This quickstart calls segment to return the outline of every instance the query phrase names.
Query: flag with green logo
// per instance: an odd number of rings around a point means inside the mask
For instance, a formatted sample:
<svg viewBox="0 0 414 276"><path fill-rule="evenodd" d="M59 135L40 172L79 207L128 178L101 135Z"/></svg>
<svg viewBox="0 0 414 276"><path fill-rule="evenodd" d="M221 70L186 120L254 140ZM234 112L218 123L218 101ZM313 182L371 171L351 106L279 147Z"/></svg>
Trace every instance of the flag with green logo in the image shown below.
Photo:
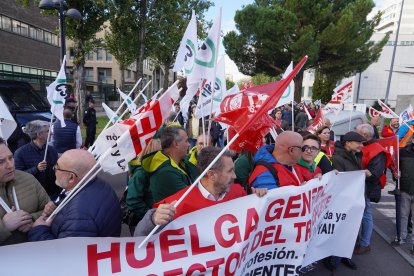
<svg viewBox="0 0 414 276"><path fill-rule="evenodd" d="M65 99L67 95L66 90L67 90L66 81L65 66L66 56L64 56L61 67L56 80L46 87L47 91L47 98L51 106L51 111L53 115L60 120L62 128L66 126L64 120L63 114Z"/></svg>
<svg viewBox="0 0 414 276"><path fill-rule="evenodd" d="M292 102L294 98L294 83L292 80L288 87L284 92L277 104L276 107L282 106L286 104L292 103ZM292 61L286 70L282 78L283 79L285 79L290 73L293 69L293 63Z"/></svg>

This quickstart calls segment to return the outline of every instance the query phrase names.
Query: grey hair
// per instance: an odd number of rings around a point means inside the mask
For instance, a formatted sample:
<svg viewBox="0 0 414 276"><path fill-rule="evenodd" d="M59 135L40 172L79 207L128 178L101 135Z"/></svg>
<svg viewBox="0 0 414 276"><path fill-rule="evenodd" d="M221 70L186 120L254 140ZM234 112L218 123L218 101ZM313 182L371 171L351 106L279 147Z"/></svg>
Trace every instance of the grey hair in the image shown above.
<svg viewBox="0 0 414 276"><path fill-rule="evenodd" d="M37 134L43 131L45 126L48 126L49 124L48 122L40 120L35 120L27 123L25 127L22 127L23 132L27 134L29 136L31 140L34 140L37 136Z"/></svg>
<svg viewBox="0 0 414 276"><path fill-rule="evenodd" d="M367 123L365 123L358 125L356 128L357 131L366 134L369 138L373 138L374 136L375 135L373 126Z"/></svg>
<svg viewBox="0 0 414 276"><path fill-rule="evenodd" d="M184 131L185 133L185 129L181 127L177 126L168 126L170 127L166 127L161 135L160 139L161 141L161 145L162 149L165 149L170 148L170 147L174 141L179 142L180 142L182 138L180 135L180 130Z"/></svg>
<svg viewBox="0 0 414 276"><path fill-rule="evenodd" d="M202 173L208 166L216 157L222 150L221 148L210 146L203 148L197 156L197 166L199 173ZM235 156L234 152L228 150L223 153L223 154L211 168L211 170L221 170L223 167L223 157L228 157L232 158Z"/></svg>

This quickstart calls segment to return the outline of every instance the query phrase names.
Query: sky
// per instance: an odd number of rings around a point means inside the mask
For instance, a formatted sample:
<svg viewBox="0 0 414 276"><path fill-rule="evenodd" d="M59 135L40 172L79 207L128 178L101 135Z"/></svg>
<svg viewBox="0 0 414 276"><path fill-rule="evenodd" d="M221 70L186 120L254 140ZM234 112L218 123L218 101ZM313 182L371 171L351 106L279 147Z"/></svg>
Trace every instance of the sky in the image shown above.
<svg viewBox="0 0 414 276"><path fill-rule="evenodd" d="M233 0L229 1L217 0L212 0L214 7L211 7L206 13L206 20L210 20L213 21L216 17L218 13L220 7L222 7L222 33L225 34L232 30L236 30L234 18L236 11L242 9L243 5L247 5L253 3L253 0L239 0L235 1ZM233 75L233 81L239 81L239 80L247 77L239 72L235 63L229 59L227 55L225 60L226 66L226 74L230 74ZM373 11L374 13L388 2L393 0L374 0L376 6ZM223 45L221 44L219 52L219 57L225 55L225 51Z"/></svg>

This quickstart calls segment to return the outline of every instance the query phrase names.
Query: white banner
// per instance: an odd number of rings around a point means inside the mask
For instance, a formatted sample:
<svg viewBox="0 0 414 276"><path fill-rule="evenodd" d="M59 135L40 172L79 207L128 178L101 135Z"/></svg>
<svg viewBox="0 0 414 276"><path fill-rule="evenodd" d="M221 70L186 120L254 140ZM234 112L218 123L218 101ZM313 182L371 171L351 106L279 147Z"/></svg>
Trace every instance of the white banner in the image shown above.
<svg viewBox="0 0 414 276"><path fill-rule="evenodd" d="M0 262L2 275L61 275L196 275L204 273L208 275L288 275L298 275L301 265L305 265L331 255L351 258L365 205L364 195L365 177L364 171L355 171L336 175L332 172L323 176L322 180L315 179L300 187L290 186L272 190L263 198L251 195L185 215L173 221L152 239L144 248L138 249L138 245L143 238L72 238L0 247Z"/></svg>

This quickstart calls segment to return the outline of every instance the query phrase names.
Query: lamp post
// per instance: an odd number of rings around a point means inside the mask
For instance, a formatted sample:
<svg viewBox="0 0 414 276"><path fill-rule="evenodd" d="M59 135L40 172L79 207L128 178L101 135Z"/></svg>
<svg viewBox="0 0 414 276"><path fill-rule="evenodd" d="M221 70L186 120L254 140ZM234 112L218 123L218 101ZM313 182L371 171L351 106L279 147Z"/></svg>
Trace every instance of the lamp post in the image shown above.
<svg viewBox="0 0 414 276"><path fill-rule="evenodd" d="M59 13L60 36L61 40L61 61L63 61L63 57L64 57L66 53L65 38L65 28L64 21L66 16L70 17L77 20L81 20L82 16L80 12L76 9L71 8L67 10L67 5L66 1L62 0L41 0L39 4L39 8L41 9L48 10L57 10Z"/></svg>

